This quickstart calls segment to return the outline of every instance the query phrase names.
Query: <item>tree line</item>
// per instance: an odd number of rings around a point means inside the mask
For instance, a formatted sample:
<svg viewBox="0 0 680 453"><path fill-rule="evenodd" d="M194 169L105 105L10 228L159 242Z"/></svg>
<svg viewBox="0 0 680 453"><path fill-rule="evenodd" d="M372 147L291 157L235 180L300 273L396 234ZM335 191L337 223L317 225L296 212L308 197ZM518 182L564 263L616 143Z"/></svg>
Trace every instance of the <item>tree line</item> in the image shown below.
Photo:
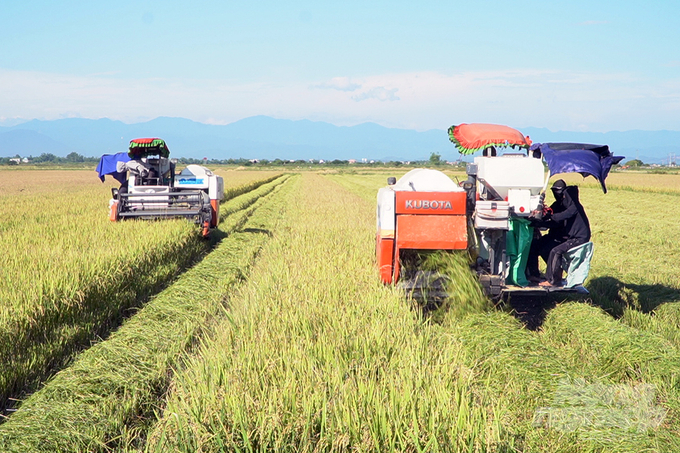
<svg viewBox="0 0 680 453"><path fill-rule="evenodd" d="M177 159L178 163L184 165L192 164L205 165L231 165L249 167L307 166L312 165L325 165L333 167L345 166L394 167L405 165L430 166L440 166L448 164L436 153L432 153L428 160L401 162L403 161L381 161L377 160L363 161L354 161L338 159L329 160L317 159L303 160L305 159L289 160L279 158L270 160L264 159L231 158L223 159L201 159L181 157ZM65 156L61 157L51 153L44 153L36 157L31 156L23 157L16 155L12 157L0 157L0 165L22 165L31 164L50 165L88 163L95 164L99 162L100 157L86 157L74 151Z"/></svg>
<svg viewBox="0 0 680 453"><path fill-rule="evenodd" d="M13 157L0 157L0 165L16 165L29 163L36 164L59 164L80 163L84 163L88 162L95 163L99 162L99 157L87 157L75 152L71 152L65 157L61 157L51 153L44 153L36 157L31 156L23 157L17 154Z"/></svg>

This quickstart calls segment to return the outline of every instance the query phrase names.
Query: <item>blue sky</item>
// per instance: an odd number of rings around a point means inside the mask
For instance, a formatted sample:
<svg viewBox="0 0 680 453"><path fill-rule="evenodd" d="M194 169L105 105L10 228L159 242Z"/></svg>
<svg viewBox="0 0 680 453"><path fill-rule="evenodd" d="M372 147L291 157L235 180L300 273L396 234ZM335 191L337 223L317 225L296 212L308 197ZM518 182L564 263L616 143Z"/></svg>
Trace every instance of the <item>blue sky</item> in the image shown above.
<svg viewBox="0 0 680 453"><path fill-rule="evenodd" d="M205 123L226 124L253 115L324 121L339 125L352 125L368 121L387 126L421 130L440 129L462 122L496 122L518 127L544 127L554 131L680 130L680 1L497 1L345 2L141 1L4 1L0 10L0 125L10 125L21 119L94 118L106 117L131 123L163 116L185 117Z"/></svg>

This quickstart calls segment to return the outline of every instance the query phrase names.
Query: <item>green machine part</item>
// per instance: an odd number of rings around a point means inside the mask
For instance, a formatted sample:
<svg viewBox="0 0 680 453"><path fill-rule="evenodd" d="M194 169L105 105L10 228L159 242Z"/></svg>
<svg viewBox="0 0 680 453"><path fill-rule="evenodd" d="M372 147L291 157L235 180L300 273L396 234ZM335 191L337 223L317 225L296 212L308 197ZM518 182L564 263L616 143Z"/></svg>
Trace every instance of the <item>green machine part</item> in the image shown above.
<svg viewBox="0 0 680 453"><path fill-rule="evenodd" d="M533 236L533 228L530 224L530 221L524 218L514 217L509 218L509 230L506 237L506 249L510 262L509 274L506 283L524 287L530 285L526 277L525 272Z"/></svg>

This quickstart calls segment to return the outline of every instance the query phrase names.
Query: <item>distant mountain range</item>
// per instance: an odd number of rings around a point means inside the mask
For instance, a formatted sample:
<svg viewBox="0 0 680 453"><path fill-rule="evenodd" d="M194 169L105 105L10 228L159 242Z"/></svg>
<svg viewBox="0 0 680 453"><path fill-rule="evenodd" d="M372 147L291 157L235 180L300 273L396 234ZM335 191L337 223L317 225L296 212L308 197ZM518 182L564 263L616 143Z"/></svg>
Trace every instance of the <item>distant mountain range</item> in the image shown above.
<svg viewBox="0 0 680 453"><path fill-rule="evenodd" d="M388 128L372 123L365 123L349 127L305 120L293 121L255 115L227 125L209 125L182 118L160 117L144 123L128 124L108 119L65 119L49 121L34 120L9 127L0 127L0 157L19 155L24 157L50 153L62 157L74 151L87 157L126 151L130 139L141 137L161 137L166 141L173 157L221 159L236 158L259 159L360 159L413 161L428 159L431 153L439 153L446 161L460 158L444 130L419 131ZM614 154L626 156L626 160L637 158L647 163L668 163L669 156L674 154L680 157L680 131L633 131L598 133L556 132L538 128L521 128L523 133L530 136L534 142L574 142L608 144Z"/></svg>

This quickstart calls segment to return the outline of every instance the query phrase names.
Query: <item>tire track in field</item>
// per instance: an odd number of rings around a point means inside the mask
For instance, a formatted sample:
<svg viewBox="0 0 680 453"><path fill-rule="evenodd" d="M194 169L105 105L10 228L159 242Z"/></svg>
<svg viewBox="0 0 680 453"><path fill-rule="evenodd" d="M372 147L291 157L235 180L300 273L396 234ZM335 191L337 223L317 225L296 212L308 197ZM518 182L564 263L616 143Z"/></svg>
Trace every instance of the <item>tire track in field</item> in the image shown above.
<svg viewBox="0 0 680 453"><path fill-rule="evenodd" d="M12 328L0 333L9 337L0 344L12 344L12 350L4 350L0 362L0 415L8 413L19 399L35 389L55 372L63 367L73 355L90 345L99 338L104 338L151 298L166 287L184 271L201 260L213 250L216 245L246 221L254 205L260 198L265 197L289 177L277 175L278 176L246 185L251 189L223 203L221 217L225 220L208 243L197 237L187 238L175 247L154 251L153 255L134 263L125 263L105 280L97 282L81 290L79 303L60 302L46 305L45 309L30 320L17 320Z"/></svg>

